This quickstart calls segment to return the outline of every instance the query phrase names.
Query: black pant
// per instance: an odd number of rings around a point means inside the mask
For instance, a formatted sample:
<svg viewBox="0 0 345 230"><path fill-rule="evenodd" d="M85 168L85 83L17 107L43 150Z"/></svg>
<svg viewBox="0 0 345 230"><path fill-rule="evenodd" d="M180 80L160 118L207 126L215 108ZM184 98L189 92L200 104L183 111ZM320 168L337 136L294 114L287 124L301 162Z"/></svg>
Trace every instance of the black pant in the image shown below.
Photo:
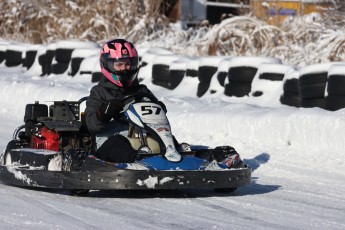
<svg viewBox="0 0 345 230"><path fill-rule="evenodd" d="M105 161L119 163L129 163L134 162L134 161L136 157L137 151L133 149L128 139L125 137L121 135L116 135L109 137L101 146L97 151L97 157Z"/></svg>

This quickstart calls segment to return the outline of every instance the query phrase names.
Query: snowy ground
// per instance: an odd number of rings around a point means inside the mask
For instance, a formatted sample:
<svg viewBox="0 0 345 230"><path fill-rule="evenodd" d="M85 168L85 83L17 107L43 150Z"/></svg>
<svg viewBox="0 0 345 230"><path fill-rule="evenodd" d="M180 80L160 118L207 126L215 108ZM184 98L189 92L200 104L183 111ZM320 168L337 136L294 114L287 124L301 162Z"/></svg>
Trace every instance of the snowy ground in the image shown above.
<svg viewBox="0 0 345 230"><path fill-rule="evenodd" d="M345 229L345 173L344 169L345 163L345 110L330 112L319 109L300 109L284 106L259 106L248 98L230 98L222 95L208 96L198 99L193 93L188 96L188 92L196 92L186 81L185 88L171 91L152 85L148 79L143 81L167 105L169 118L176 138L194 145L207 145L212 147L220 145L232 145L240 152L243 159L253 168L252 183L239 189L232 194L217 194L210 190L156 191L91 191L88 197L72 197L61 192L23 189L0 184L0 229L186 229ZM0 148L4 149L15 128L23 123L25 104L32 103L37 100L41 102L66 99L75 100L87 95L92 85L89 80L80 76L71 79L66 76L53 76L42 78L25 75L20 67L7 68L0 64L0 128Z"/></svg>

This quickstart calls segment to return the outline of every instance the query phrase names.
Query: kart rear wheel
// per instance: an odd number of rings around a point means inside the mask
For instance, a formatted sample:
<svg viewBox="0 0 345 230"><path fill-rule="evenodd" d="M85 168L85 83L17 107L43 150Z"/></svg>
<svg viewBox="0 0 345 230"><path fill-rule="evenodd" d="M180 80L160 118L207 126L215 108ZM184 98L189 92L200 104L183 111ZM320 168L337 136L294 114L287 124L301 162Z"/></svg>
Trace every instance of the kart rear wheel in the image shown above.
<svg viewBox="0 0 345 230"><path fill-rule="evenodd" d="M237 188L215 188L214 191L218 193L230 193L234 192Z"/></svg>
<svg viewBox="0 0 345 230"><path fill-rule="evenodd" d="M5 153L4 164L5 165L7 166L12 164L12 160L10 152L6 152L8 153Z"/></svg>
<svg viewBox="0 0 345 230"><path fill-rule="evenodd" d="M72 196L78 196L83 197L88 195L86 194L88 194L90 190L84 189L72 189L68 191L68 194Z"/></svg>

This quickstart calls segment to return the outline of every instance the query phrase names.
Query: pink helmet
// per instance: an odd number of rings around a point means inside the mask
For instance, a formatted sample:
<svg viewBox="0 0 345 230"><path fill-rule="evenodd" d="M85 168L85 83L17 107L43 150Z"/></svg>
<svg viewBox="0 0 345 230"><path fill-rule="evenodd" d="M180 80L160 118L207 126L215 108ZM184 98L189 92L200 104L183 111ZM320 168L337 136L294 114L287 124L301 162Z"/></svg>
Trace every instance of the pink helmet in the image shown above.
<svg viewBox="0 0 345 230"><path fill-rule="evenodd" d="M137 51L133 44L123 39L115 39L106 42L102 47L100 51L100 62L101 70L104 76L110 81L116 85L120 87L125 87L130 86L137 76L139 68L139 59ZM114 66L118 62L126 62L129 67L121 70L116 70Z"/></svg>

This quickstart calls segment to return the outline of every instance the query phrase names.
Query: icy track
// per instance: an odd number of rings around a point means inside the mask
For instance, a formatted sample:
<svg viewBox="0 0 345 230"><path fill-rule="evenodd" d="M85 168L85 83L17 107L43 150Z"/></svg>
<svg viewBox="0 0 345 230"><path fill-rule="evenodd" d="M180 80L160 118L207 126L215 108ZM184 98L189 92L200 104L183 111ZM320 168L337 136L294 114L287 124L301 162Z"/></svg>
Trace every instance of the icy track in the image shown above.
<svg viewBox="0 0 345 230"><path fill-rule="evenodd" d="M173 132L178 140L187 142L193 145L205 145L213 147L220 145L233 145L240 153L245 162L253 168L252 183L239 189L232 194L218 194L210 190L154 191L91 191L88 197L72 197L61 191L31 190L0 184L0 229L159 229L329 229L345 229L345 150L345 111L329 112L319 109L300 109L284 106L258 106L244 99L230 98L224 96L196 98L186 82L184 91L169 91L153 85L146 78L144 82L166 103ZM72 79L65 76L35 77L24 75L21 68L8 68L0 65L0 149L4 149L15 128L23 123L25 103L41 102L66 99L75 100L87 95L92 85L88 79L78 76Z"/></svg>

